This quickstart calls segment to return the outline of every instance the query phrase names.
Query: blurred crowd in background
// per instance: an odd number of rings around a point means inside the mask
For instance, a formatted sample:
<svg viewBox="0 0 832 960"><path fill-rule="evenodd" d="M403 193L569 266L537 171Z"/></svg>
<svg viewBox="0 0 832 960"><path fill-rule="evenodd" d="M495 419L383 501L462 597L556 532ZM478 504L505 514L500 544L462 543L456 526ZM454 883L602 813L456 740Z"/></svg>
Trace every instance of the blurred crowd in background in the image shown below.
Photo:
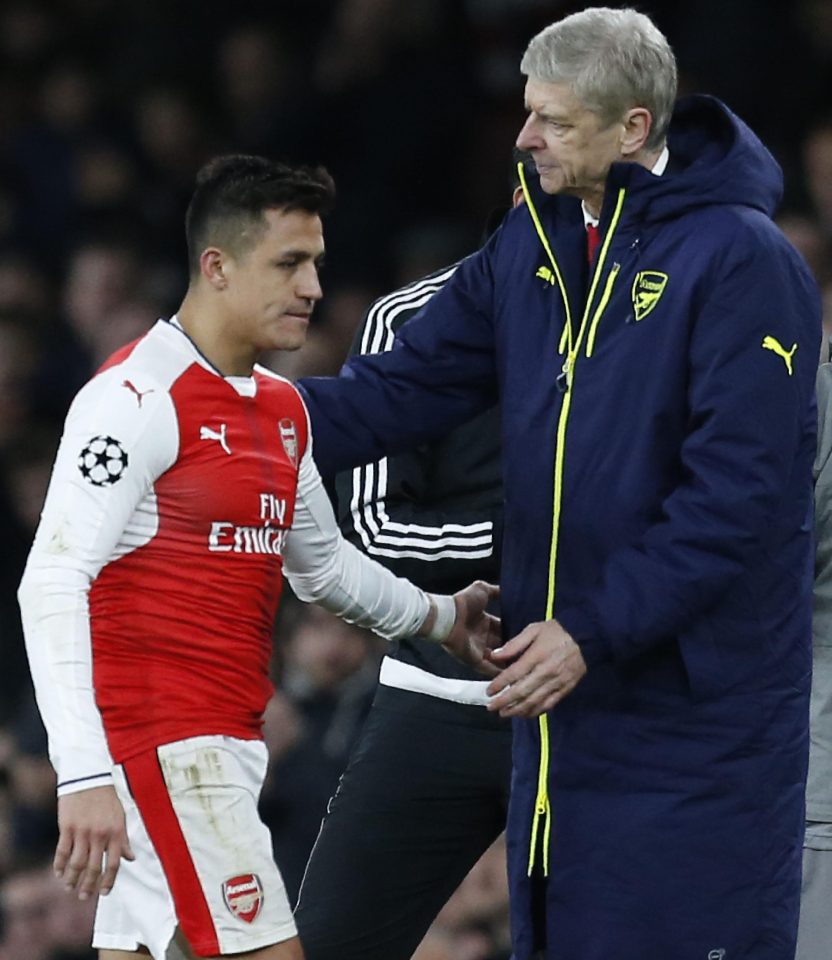
<svg viewBox="0 0 832 960"><path fill-rule="evenodd" d="M340 201L326 224L325 298L316 311L307 346L297 354L270 357L269 364L289 377L337 372L364 310L376 296L473 251L494 208L508 205L510 148L524 116L519 60L527 40L544 25L587 4L532 0L243 0L228 5L202 0L5 0L0 11L0 505L4 531L0 560L0 918L0 960L87 960L92 907L64 894L49 865L56 837L54 782L28 679L15 593L38 517L65 410L74 393L110 352L176 309L186 285L183 215L198 167L219 152L248 152L327 166L336 178ZM832 7L828 0L705 0L692 4L646 0L637 6L654 17L674 45L681 69L681 91L719 95L759 133L784 168L786 187L780 223L814 269L825 295L827 328L832 330ZM291 897L296 893L320 820L372 697L383 643L289 597L275 629L274 677L278 688L264 727L273 762L261 805ZM417 954L418 960L505 960L509 953L503 850L499 842L483 859L439 918Z"/></svg>

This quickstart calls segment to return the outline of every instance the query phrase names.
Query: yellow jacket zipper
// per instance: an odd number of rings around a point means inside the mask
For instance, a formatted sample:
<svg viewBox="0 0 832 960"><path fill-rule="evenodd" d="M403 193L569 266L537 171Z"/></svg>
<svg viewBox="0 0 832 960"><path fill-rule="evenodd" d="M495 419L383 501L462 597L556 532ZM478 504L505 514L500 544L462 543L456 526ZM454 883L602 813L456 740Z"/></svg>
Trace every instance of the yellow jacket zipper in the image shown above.
<svg viewBox="0 0 832 960"><path fill-rule="evenodd" d="M565 325L558 349L565 357L561 373L558 380L564 393L557 428L553 493L553 520L549 562L546 619L554 619L557 557L563 481L566 431L572 399L575 365L588 324L591 307L612 239L620 218L626 193L624 189L619 190L616 205L609 228L602 244L577 337L573 337L570 306L561 273L527 187L524 168L521 162L517 168L528 209L541 242L549 258L565 308ZM548 876L551 826L551 807L548 790L549 754L548 716L544 714L538 718L540 738L540 756L537 791L531 829L528 866L528 875L531 875L535 864L538 842L542 841L542 867L544 876ZM621 264L615 264L607 280L603 295L593 316L587 346L587 356L591 356L598 324L611 294ZM542 836L540 831L541 820L543 824Z"/></svg>

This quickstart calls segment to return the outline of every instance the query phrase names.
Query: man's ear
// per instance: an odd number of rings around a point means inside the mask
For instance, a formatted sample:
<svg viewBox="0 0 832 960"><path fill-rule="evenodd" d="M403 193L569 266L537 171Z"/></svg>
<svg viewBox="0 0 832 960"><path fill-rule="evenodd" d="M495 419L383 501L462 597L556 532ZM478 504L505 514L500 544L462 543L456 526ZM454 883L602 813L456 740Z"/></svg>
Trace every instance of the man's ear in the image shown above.
<svg viewBox="0 0 832 960"><path fill-rule="evenodd" d="M621 141L621 154L624 159L630 158L643 149L652 128L653 120L650 111L642 107L635 107L626 112L623 122L623 131Z"/></svg>
<svg viewBox="0 0 832 960"><path fill-rule="evenodd" d="M200 275L214 289L219 291L227 288L228 282L226 274L228 263L228 258L219 248L209 247L200 254Z"/></svg>

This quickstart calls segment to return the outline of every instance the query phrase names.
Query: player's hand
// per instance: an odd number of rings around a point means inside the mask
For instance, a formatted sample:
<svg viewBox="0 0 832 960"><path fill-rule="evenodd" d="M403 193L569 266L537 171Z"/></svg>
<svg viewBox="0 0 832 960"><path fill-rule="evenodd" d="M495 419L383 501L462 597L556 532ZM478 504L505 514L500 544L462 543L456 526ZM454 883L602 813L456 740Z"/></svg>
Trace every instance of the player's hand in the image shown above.
<svg viewBox="0 0 832 960"><path fill-rule="evenodd" d="M63 881L67 889L76 889L80 900L85 900L97 892L104 896L112 889L121 859L135 860L127 836L124 810L113 786L101 786L58 797L58 816L59 838L53 863L56 876Z"/></svg>
<svg viewBox="0 0 832 960"><path fill-rule="evenodd" d="M500 619L486 612L486 606L500 595L498 587L479 580L453 595L456 608L456 617L453 628L442 643L443 648L458 659L488 676L496 676L500 669L486 657L485 653L501 643Z"/></svg>
<svg viewBox="0 0 832 960"><path fill-rule="evenodd" d="M490 684L487 691L491 699L487 709L499 712L502 717L535 717L551 709L574 688L588 670L580 649L571 637L555 619L544 622L531 624L503 646L485 654L493 664L505 668Z"/></svg>

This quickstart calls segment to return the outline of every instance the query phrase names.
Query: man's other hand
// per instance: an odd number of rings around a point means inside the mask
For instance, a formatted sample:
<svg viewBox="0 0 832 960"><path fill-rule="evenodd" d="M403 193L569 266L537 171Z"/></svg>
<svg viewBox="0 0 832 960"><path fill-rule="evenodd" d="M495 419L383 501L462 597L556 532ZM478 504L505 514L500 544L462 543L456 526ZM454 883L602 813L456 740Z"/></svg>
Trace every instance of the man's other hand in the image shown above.
<svg viewBox="0 0 832 960"><path fill-rule="evenodd" d="M556 620L531 624L500 648L488 651L485 656L496 666L504 668L487 688L491 700L487 709L499 712L502 717L535 717L551 709L573 689L587 671L586 663L577 644Z"/></svg>
<svg viewBox="0 0 832 960"><path fill-rule="evenodd" d="M104 896L111 891L122 858L133 861L134 857L127 836L124 810L114 788L110 786L101 786L58 797L58 816L59 838L54 859L54 870L57 877L63 881L67 889L76 889L80 900L85 900L97 892Z"/></svg>

